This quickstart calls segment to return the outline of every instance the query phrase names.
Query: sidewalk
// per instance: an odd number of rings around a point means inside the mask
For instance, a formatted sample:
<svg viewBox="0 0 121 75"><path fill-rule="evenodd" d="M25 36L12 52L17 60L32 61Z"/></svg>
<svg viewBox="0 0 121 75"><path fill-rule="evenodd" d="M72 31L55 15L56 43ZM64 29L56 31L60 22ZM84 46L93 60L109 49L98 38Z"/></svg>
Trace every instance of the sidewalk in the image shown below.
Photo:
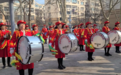
<svg viewBox="0 0 121 75"><path fill-rule="evenodd" d="M104 50L102 49L96 50L93 56L95 60L90 62L88 61L87 60L87 54L84 50L84 52L77 51L73 53L68 54L64 60L64 64L66 67L66 69L62 70L58 70L57 67L58 67L57 64L57 59L52 55L51 54L49 51L47 46L45 46L45 53L44 57L41 62L37 63L35 63L35 65L34 74L32 75L121 75L121 54L119 54L115 53L115 48L113 47L111 48L111 52L112 56L110 57L108 57L104 56ZM17 70L13 67L11 68L1 69L0 67L0 74L1 75L19 75ZM2 67L1 58L0 61L0 66L1 68ZM28 75L28 74L26 69L26 74L24 75Z"/></svg>

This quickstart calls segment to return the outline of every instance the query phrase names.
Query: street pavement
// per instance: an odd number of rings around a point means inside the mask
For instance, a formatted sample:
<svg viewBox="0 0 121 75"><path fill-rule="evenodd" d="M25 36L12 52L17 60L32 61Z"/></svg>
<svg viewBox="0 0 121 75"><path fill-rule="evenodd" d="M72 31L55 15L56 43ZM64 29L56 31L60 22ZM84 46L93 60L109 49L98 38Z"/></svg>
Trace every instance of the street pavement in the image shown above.
<svg viewBox="0 0 121 75"><path fill-rule="evenodd" d="M37 63L35 63L34 74L32 75L121 75L121 54L119 54L115 53L115 49L114 45L111 49L111 52L109 52L113 55L108 57L104 56L104 50L102 49L96 49L96 50L93 56L95 60L93 61L87 61L87 52L84 51L82 52L78 50L76 52L70 53L65 57L67 58L64 58L64 64L66 67L66 69L62 70L58 70L57 67L58 67L57 60L50 52L47 45L45 45L45 53L43 58L41 62ZM16 71L15 67L9 68L7 67L4 69L1 68L2 66L1 60L0 58L0 75L19 75L17 69ZM26 75L28 75L28 71L26 69L25 74Z"/></svg>

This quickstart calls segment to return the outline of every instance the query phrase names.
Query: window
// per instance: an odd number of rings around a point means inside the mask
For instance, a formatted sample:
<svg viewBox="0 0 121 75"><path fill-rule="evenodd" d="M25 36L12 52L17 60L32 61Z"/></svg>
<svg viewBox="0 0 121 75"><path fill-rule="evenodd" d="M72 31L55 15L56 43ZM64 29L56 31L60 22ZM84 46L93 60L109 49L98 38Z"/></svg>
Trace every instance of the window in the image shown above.
<svg viewBox="0 0 121 75"><path fill-rule="evenodd" d="M84 7L81 7L81 11L84 11Z"/></svg>
<svg viewBox="0 0 121 75"><path fill-rule="evenodd" d="M72 13L69 11L67 11L68 16L70 14Z"/></svg>
<svg viewBox="0 0 121 75"><path fill-rule="evenodd" d="M66 0L66 2L70 2L70 0Z"/></svg>
<svg viewBox="0 0 121 75"><path fill-rule="evenodd" d="M9 11L9 8L8 7L4 7L4 11Z"/></svg>
<svg viewBox="0 0 121 75"><path fill-rule="evenodd" d="M84 5L84 2L81 2L81 5Z"/></svg>
<svg viewBox="0 0 121 75"><path fill-rule="evenodd" d="M38 7L38 5L35 5L35 7Z"/></svg>
<svg viewBox="0 0 121 75"><path fill-rule="evenodd" d="M71 8L71 5L66 5L66 8Z"/></svg>
<svg viewBox="0 0 121 75"><path fill-rule="evenodd" d="M31 18L31 20L34 20L34 15L32 15Z"/></svg>
<svg viewBox="0 0 121 75"><path fill-rule="evenodd" d="M0 19L4 18L3 17L1 13L0 15Z"/></svg>
<svg viewBox="0 0 121 75"><path fill-rule="evenodd" d="M77 0L72 0L72 3L77 3Z"/></svg>

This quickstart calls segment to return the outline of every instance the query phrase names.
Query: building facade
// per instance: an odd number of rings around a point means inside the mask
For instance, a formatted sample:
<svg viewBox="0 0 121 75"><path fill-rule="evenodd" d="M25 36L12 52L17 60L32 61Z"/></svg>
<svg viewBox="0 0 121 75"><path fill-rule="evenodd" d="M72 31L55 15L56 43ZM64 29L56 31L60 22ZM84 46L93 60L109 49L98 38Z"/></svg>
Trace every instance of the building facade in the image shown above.
<svg viewBox="0 0 121 75"><path fill-rule="evenodd" d="M71 19L71 24L73 25L77 25L81 23L86 23L84 22L89 21L93 22L90 17L91 16L87 16L87 13L95 13L90 11L93 10L94 10L95 6L94 7L95 3L95 0L66 0L66 8L67 16L66 14L67 19L69 19ZM59 7L56 2L56 0L45 0L45 14L46 14L45 16L46 24L48 24L52 22L53 25L55 22L60 20L61 18L61 13ZM100 11L101 10L99 4L100 3L96 0L97 1L96 4L98 7L97 6L96 11ZM68 25L69 21L69 20L67 22Z"/></svg>

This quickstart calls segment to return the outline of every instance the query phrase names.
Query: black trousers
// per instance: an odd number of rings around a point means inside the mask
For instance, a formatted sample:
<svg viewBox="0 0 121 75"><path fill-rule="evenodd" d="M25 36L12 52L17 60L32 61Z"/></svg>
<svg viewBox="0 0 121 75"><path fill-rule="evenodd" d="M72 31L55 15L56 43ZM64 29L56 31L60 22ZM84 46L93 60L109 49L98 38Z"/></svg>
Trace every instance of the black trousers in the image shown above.
<svg viewBox="0 0 121 75"><path fill-rule="evenodd" d="M83 47L85 46L82 45L78 45L80 46L80 50L84 50Z"/></svg>
<svg viewBox="0 0 121 75"><path fill-rule="evenodd" d="M28 75L33 75L33 69L28 69ZM19 70L19 75L25 75L24 72L23 68L22 70Z"/></svg>
<svg viewBox="0 0 121 75"><path fill-rule="evenodd" d="M120 47L118 46L114 47L116 48L116 52L118 52Z"/></svg>
<svg viewBox="0 0 121 75"><path fill-rule="evenodd" d="M111 47L107 48L105 46L105 54L109 54L110 48Z"/></svg>
<svg viewBox="0 0 121 75"><path fill-rule="evenodd" d="M63 64L63 58L59 58L57 59L58 63L58 66L62 66Z"/></svg>
<svg viewBox="0 0 121 75"><path fill-rule="evenodd" d="M93 52L88 52L88 59L94 59L92 58Z"/></svg>
<svg viewBox="0 0 121 75"><path fill-rule="evenodd" d="M3 66L7 66L6 65L5 57L2 57L2 60ZM10 57L7 57L7 64L10 65Z"/></svg>

